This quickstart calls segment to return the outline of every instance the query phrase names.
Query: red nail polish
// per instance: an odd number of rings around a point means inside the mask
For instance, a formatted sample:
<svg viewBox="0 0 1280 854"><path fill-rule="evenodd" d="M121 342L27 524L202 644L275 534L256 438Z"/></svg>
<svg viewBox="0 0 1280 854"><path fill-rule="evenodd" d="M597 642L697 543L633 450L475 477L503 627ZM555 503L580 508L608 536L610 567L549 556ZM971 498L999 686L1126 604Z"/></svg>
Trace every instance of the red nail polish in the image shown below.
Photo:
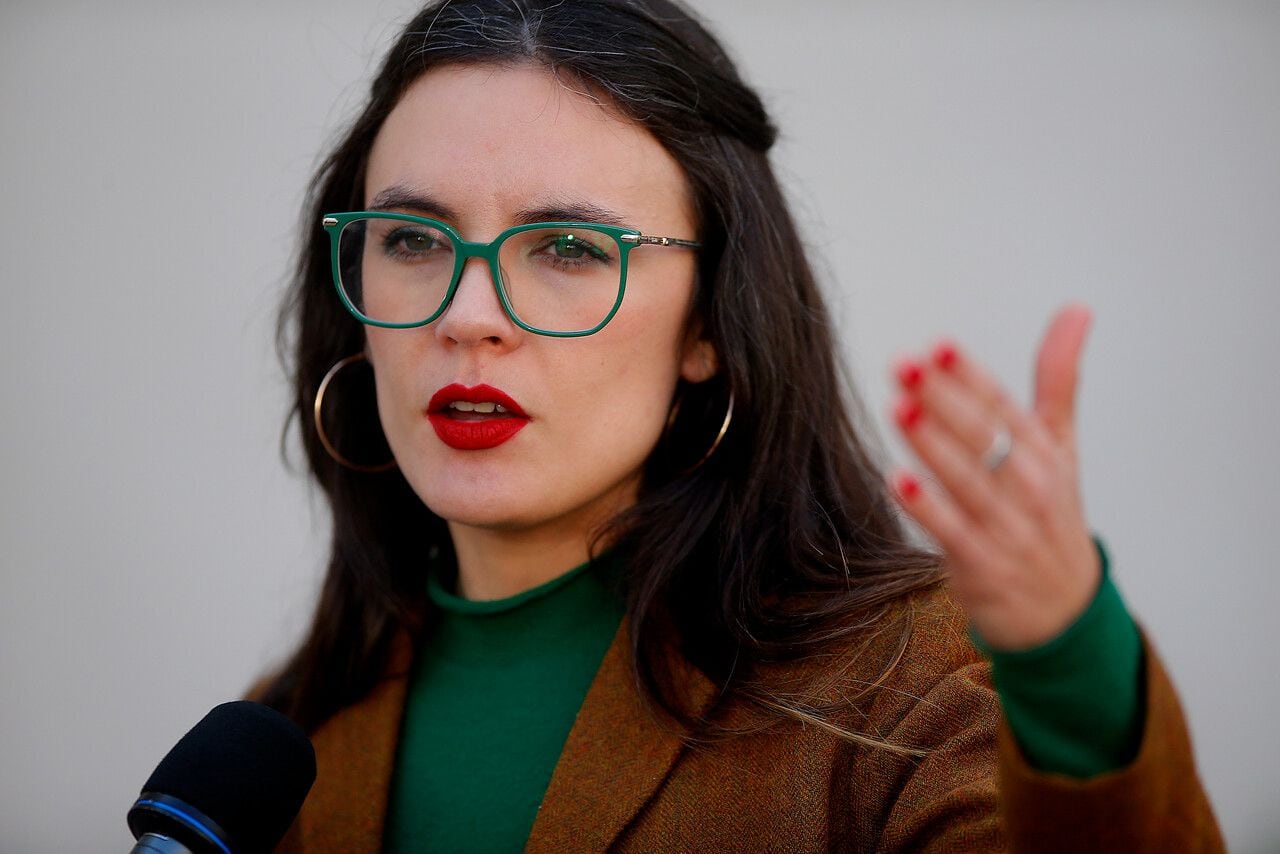
<svg viewBox="0 0 1280 854"><path fill-rule="evenodd" d="M906 472L902 472L897 477L896 489L900 496L905 500L911 500L915 498L920 494L921 488L919 481L912 475Z"/></svg>
<svg viewBox="0 0 1280 854"><path fill-rule="evenodd" d="M896 404L894 413L897 423L905 430L912 430L922 417L923 411L919 401L911 397L905 397Z"/></svg>
<svg viewBox="0 0 1280 854"><path fill-rule="evenodd" d="M917 361L910 359L906 359L899 364L896 372L899 383L906 389L913 389L919 385L923 377L923 368Z"/></svg>
<svg viewBox="0 0 1280 854"><path fill-rule="evenodd" d="M954 366L958 358L958 352L956 347L949 342L943 342L936 347L933 352L933 360L938 367L945 370L949 369Z"/></svg>

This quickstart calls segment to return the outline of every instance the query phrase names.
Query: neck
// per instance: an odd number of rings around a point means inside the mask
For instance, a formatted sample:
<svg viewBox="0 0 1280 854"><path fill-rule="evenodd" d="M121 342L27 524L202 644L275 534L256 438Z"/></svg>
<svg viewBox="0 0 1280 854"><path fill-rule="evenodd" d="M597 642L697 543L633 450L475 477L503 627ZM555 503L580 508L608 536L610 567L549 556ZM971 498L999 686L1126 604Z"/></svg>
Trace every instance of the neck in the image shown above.
<svg viewBox="0 0 1280 854"><path fill-rule="evenodd" d="M484 528L448 521L458 566L457 595L470 600L491 600L513 596L554 579L589 560L592 536L598 526L628 504L623 495L618 495L603 508L594 508L594 512L574 514L527 528ZM606 549L611 543L603 540L600 545Z"/></svg>

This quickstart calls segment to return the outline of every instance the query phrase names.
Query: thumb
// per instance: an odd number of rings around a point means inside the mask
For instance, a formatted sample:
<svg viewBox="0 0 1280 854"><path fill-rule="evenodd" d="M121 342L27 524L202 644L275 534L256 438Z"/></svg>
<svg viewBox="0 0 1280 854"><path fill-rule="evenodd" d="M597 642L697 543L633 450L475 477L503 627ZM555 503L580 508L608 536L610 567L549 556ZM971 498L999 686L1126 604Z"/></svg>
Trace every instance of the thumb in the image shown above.
<svg viewBox="0 0 1280 854"><path fill-rule="evenodd" d="M1053 318L1042 340L1038 356L1035 385L1035 410L1057 439L1068 439L1073 433L1076 394L1083 345L1092 320L1092 313L1088 306L1081 304L1071 304L1059 310Z"/></svg>

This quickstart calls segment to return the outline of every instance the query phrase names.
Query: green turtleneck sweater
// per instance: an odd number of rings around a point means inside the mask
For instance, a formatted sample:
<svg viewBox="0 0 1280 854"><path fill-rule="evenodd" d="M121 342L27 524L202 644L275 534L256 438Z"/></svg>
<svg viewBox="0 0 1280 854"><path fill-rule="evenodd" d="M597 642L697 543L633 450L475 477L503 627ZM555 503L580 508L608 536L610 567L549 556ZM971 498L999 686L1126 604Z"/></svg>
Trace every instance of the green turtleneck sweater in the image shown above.
<svg viewBox="0 0 1280 854"><path fill-rule="evenodd" d="M514 852L522 850L574 719L623 615L623 600L618 591L623 559L612 554L516 596L494 601L468 601L451 593L452 579L429 577L429 595L435 610L417 655L409 688L384 840L384 851ZM1033 650L1015 653L986 652L993 660L993 676L1008 722L1030 763L1043 770L1084 778L1123 766L1134 757L1141 733L1141 647L1138 633L1110 578L1105 550L1097 543L1103 563L1103 582L1086 612L1060 636Z"/></svg>
<svg viewBox="0 0 1280 854"><path fill-rule="evenodd" d="M445 588L453 581L430 576L428 591L435 610L416 658L408 695L384 841L384 851L504 852L522 850L565 741L590 684L620 624L625 607L617 588L622 569L616 556L581 565L559 577L515 596L487 602L461 599Z"/></svg>

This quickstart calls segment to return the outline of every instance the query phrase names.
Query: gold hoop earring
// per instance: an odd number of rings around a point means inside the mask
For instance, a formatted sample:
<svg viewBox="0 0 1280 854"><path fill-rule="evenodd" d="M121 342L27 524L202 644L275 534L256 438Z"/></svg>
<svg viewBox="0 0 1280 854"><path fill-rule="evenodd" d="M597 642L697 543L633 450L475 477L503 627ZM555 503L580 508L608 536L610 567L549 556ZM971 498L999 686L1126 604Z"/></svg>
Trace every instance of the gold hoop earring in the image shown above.
<svg viewBox="0 0 1280 854"><path fill-rule="evenodd" d="M342 369L358 362L368 360L365 352L359 352L340 360L328 369L319 386L313 403L313 422L319 441L328 455L341 466L354 471L366 473L381 473L395 468L397 464L395 459L381 465L362 465L349 460L339 452L330 440L323 426L322 409L325 395L332 380Z"/></svg>
<svg viewBox="0 0 1280 854"><path fill-rule="evenodd" d="M731 389L729 396L726 412L718 431L710 447L696 463L680 471L677 476L682 477L692 473L702 467L710 458L719 447L730 426L734 411L735 398ZM665 432L670 430L675 421L682 402L682 398L677 400L668 416Z"/></svg>
<svg viewBox="0 0 1280 854"><path fill-rule="evenodd" d="M675 422L681 407L683 400L683 392L676 399L668 414L663 432L664 435L670 432Z"/></svg>

